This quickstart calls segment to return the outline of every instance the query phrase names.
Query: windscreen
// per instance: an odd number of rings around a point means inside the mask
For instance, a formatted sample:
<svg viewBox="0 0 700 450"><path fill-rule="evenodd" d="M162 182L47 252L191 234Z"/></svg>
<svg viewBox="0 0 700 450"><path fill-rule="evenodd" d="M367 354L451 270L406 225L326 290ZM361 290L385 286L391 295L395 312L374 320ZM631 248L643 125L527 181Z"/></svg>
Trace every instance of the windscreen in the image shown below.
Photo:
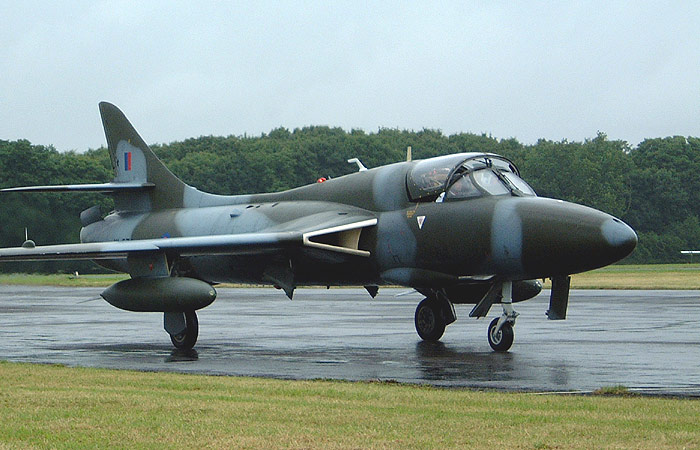
<svg viewBox="0 0 700 450"><path fill-rule="evenodd" d="M417 201L437 196L444 191L448 180L453 170L461 164L465 159L465 154L455 154L422 160L417 163L408 175L407 186L412 200Z"/></svg>
<svg viewBox="0 0 700 450"><path fill-rule="evenodd" d="M419 161L409 173L407 177L407 187L412 201L432 201L455 200L473 198L488 195L536 195L531 187L520 178L516 167L506 159L497 155L472 153L450 155Z"/></svg>
<svg viewBox="0 0 700 450"><path fill-rule="evenodd" d="M536 195L535 192L524 180L514 173L510 172L503 172L503 176L507 179L507 181L511 184L522 193L526 195L532 195L532 196Z"/></svg>

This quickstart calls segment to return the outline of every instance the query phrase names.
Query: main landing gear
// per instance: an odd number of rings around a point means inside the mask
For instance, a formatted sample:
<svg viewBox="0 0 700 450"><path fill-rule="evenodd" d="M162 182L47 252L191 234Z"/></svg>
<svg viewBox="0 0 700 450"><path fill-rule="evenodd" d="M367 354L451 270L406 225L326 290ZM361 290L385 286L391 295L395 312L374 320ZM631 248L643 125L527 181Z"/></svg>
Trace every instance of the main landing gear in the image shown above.
<svg viewBox="0 0 700 450"><path fill-rule="evenodd" d="M188 311L183 313L179 312L169 313L164 314L165 329L169 334L174 347L180 350L189 350L193 348L196 343L198 336L198 319L195 311Z"/></svg>
<svg viewBox="0 0 700 450"><path fill-rule="evenodd" d="M456 319L454 308L451 302L442 293L437 293L426 298L419 303L415 313L415 324L416 330L420 337L424 340L432 342L437 341L442 337L446 326L454 322Z"/></svg>
<svg viewBox="0 0 700 450"><path fill-rule="evenodd" d="M446 325L439 303L434 299L430 298L426 298L419 303L415 313L415 324L416 330L421 339L431 342L439 340L443 335Z"/></svg>
<svg viewBox="0 0 700 450"><path fill-rule="evenodd" d="M486 315L492 303L499 297L503 310L502 315L491 322L488 328L488 343L495 352L505 352L509 350L514 340L514 326L518 313L513 310L512 303L512 282L507 281L502 283L499 290L499 285L494 286L479 304L474 308L473 312L479 310L475 317L481 317ZM456 320L453 304L442 294L438 292L421 301L417 307L415 314L415 324L416 330L421 339L431 342L438 341L443 335L445 327Z"/></svg>

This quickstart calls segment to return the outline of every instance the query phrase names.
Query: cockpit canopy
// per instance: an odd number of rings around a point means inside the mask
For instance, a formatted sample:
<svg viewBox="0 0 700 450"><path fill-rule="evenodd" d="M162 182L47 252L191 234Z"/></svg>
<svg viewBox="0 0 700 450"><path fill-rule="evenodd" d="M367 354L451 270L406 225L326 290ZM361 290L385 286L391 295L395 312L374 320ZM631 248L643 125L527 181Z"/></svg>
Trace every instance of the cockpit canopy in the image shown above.
<svg viewBox="0 0 700 450"><path fill-rule="evenodd" d="M449 201L491 195L503 195L532 196L536 195L533 189L524 181L520 178L518 170L512 162L501 156L493 154L475 153L462 153L432 158L419 161L407 175L407 187L411 201Z"/></svg>

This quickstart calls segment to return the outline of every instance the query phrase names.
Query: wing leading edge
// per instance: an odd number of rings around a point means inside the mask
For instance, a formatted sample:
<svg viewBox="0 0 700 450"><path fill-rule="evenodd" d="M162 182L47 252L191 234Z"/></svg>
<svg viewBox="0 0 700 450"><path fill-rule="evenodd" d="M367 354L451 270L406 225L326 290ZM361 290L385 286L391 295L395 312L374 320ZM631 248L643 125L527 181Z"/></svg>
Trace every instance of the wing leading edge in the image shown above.
<svg viewBox="0 0 700 450"><path fill-rule="evenodd" d="M279 250L302 242L302 234L293 232L278 232L276 233L256 233L233 235L221 235L154 239L92 243L68 244L41 246L30 248L20 247L0 249L0 262L7 261L105 259L116 259L125 258L130 254L148 252L173 251L183 256L240 254Z"/></svg>
<svg viewBox="0 0 700 450"><path fill-rule="evenodd" d="M172 252L182 256L223 255L259 254L294 248L313 247L328 251L368 257L370 252L357 249L360 232L362 228L376 225L378 219L370 219L331 227L316 227L312 230L264 232L254 233L185 237L90 243L66 244L30 247L17 247L0 249L0 262L48 260L72 260L121 259L133 254L153 252ZM329 239L323 240L324 235Z"/></svg>
<svg viewBox="0 0 700 450"><path fill-rule="evenodd" d="M0 192L94 192L113 193L119 191L139 191L153 189L156 184L147 183L108 183L90 184L56 185L30 186L0 189Z"/></svg>

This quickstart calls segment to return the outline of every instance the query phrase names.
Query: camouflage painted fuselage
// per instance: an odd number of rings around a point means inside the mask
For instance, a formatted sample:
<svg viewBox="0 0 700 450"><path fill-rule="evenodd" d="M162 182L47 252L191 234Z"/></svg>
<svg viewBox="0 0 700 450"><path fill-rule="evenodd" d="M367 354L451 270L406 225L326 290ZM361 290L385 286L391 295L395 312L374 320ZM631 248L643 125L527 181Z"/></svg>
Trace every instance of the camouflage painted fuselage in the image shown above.
<svg viewBox="0 0 700 450"><path fill-rule="evenodd" d="M295 285L376 285L389 283L420 287L492 279L523 280L576 273L607 265L627 255L636 244L636 236L624 223L605 213L579 205L551 199L528 196L498 195L443 202L410 200L406 185L408 173L416 163L404 162L356 173L279 193L233 196L217 196L192 190L179 196L181 207L144 212L120 211L84 228L80 239L85 242L286 231L304 229L335 216L351 215L357 218L377 218L376 226L362 229L357 248L369 252L369 256L334 254L310 248L293 247L284 253L225 256L197 256L180 259L178 269L190 276L213 282L264 283L266 269L272 265L291 266ZM115 270L128 271L125 261L101 261Z"/></svg>
<svg viewBox="0 0 700 450"><path fill-rule="evenodd" d="M0 192L103 192L113 197L116 210L103 218L97 206L81 212L81 243L38 246L28 239L21 247L0 248L0 262L11 261L94 259L103 266L130 274L131 278L113 284L101 296L115 307L131 311L164 312L164 327L177 349L191 349L197 340L198 325L195 311L210 305L217 296L213 283L229 282L270 284L282 288L290 299L298 285L363 285L373 297L381 284L410 286L426 296L416 308L415 325L420 338L435 342L456 318L454 303L475 303L469 317L485 317L494 303L502 304L503 314L489 324L489 343L495 351L507 351L514 340L512 327L517 316L511 303L535 297L542 287L534 278L553 278L547 318L560 321L566 317L570 274L605 266L628 255L637 243L636 233L623 222L595 209L563 201L537 197L510 160L490 153L463 153L389 165L352 174L278 193L226 196L204 193L176 178L155 155L118 108L103 101L100 108L114 174L112 182L82 185L34 186L1 189Z"/></svg>

